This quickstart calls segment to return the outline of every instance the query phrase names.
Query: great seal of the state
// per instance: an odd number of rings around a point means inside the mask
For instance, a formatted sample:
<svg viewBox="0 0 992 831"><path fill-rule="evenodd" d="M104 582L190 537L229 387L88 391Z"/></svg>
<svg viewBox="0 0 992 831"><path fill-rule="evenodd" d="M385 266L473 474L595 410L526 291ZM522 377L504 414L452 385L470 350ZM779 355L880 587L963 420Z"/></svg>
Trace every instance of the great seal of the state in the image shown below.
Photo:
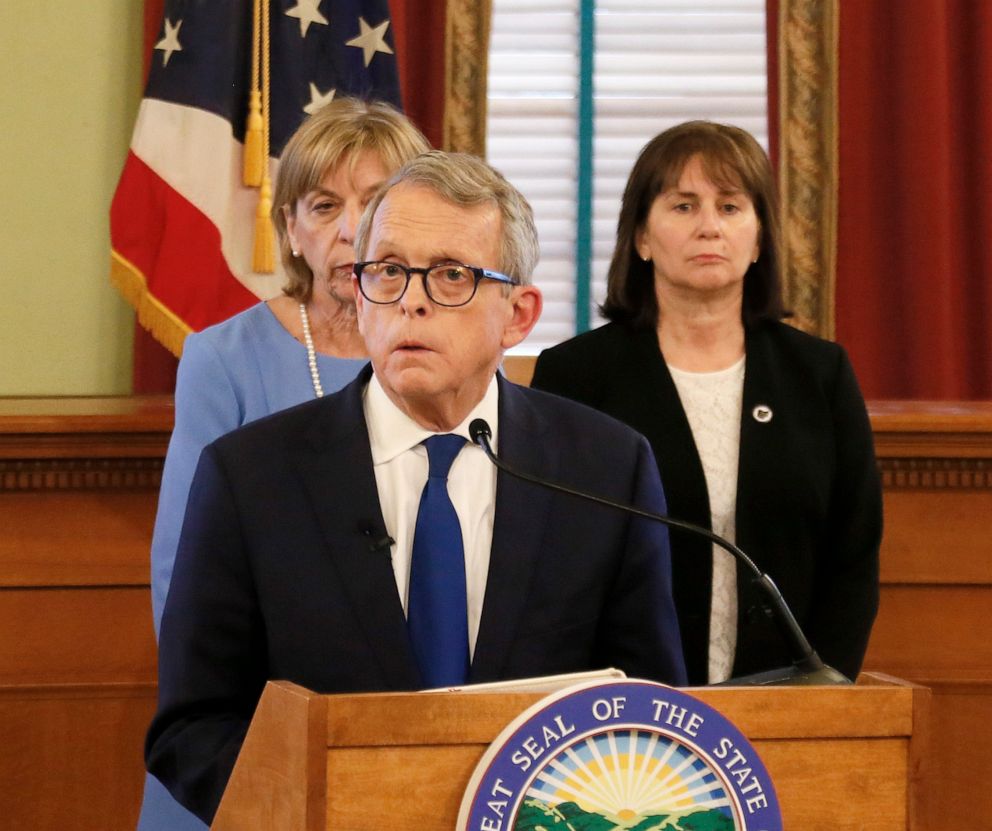
<svg viewBox="0 0 992 831"><path fill-rule="evenodd" d="M782 821L777 798L767 770L747 738L719 712L685 692L656 683L633 680L595 682L569 687L536 702L503 730L481 759L464 793L456 831L693 831L782 831Z"/></svg>

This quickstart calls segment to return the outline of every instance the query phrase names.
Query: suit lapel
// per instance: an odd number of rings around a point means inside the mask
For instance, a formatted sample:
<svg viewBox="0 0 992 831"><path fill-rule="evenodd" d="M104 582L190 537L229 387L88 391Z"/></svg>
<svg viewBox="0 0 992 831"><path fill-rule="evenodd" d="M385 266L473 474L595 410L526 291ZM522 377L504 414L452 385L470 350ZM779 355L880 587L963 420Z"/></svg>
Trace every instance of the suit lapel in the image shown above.
<svg viewBox="0 0 992 831"><path fill-rule="evenodd" d="M783 431L789 418L780 391L788 388L777 367L769 327L758 325L747 331L746 367L742 402L741 449L739 460L738 485L735 522L737 541L763 568L773 574L780 570L774 551L749 551L752 540L752 529L756 523L766 521L769 514L768 497L760 488L769 477L769 460L778 458L783 452Z"/></svg>
<svg viewBox="0 0 992 831"><path fill-rule="evenodd" d="M549 489L523 482L500 471L497 476L496 502L490 562L482 614L469 681L476 683L499 679L516 631L522 617L534 566L541 554L542 533L553 496ZM548 426L522 392L503 378L499 378L499 455L513 468L554 479L558 469L560 451L547 437Z"/></svg>
<svg viewBox="0 0 992 831"><path fill-rule="evenodd" d="M656 452L656 458L663 481L677 481L677 487L666 488L666 498L670 514L710 528L710 516L705 477L688 420L677 390L659 347L656 332L649 328L634 333L634 355L624 365L632 374L619 382L639 415L637 421L623 419L645 435ZM666 478L666 469L674 472Z"/></svg>
<svg viewBox="0 0 992 831"><path fill-rule="evenodd" d="M688 419L673 379L659 347L656 332L652 329L642 329L633 334L635 352L624 364L624 371L631 374L617 382L624 384L624 392L617 392L629 397L640 418L637 422L627 421L646 436L654 449L665 492L668 515L708 528L712 525L705 476ZM695 535L670 528L672 543L672 572L676 606L680 621L684 651L690 678L705 679L708 647L712 576L712 559L709 542Z"/></svg>
<svg viewBox="0 0 992 831"><path fill-rule="evenodd" d="M362 405L362 393L372 371L367 366L354 382L329 398L296 446L295 463L327 547L327 552L351 602L351 611L365 631L371 653L381 669L387 689L412 689L420 686L420 676L410 647L405 618L398 595L388 549L378 551L372 543L386 534L373 470L370 446Z"/></svg>

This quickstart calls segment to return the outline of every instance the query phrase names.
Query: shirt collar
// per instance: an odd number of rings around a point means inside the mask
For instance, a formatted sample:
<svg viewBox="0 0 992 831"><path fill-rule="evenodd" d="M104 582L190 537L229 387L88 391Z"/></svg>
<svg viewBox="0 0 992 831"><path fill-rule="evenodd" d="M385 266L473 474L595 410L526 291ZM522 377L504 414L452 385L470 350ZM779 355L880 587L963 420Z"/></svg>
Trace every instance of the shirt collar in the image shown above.
<svg viewBox="0 0 992 831"><path fill-rule="evenodd" d="M418 445L426 439L435 434L419 425L392 402L373 373L363 395L363 408L369 434L373 465L387 463L402 453ZM465 419L449 432L462 436L471 444L468 428L473 419L480 418L485 419L491 427L493 434L491 441L493 448L497 447L498 417L498 383L494 375L483 397L468 414Z"/></svg>

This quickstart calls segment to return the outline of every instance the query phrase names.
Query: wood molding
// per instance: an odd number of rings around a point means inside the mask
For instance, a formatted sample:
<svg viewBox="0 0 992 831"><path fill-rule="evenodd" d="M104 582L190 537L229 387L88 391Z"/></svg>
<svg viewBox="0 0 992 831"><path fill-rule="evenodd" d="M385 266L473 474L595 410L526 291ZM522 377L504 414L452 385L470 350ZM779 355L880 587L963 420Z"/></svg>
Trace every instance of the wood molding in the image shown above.
<svg viewBox="0 0 992 831"><path fill-rule="evenodd" d="M150 396L0 398L0 476L6 488L22 481L25 471L49 470L59 480L67 470L80 470L80 462L108 472L118 466L123 470L133 469L137 460L156 460L160 464L167 448L174 420L174 406L171 394ZM29 460L39 461L38 467L24 466ZM92 466L97 460L105 460L108 464Z"/></svg>
<svg viewBox="0 0 992 831"><path fill-rule="evenodd" d="M834 332L838 158L837 116L838 0L779 0L779 176L783 232L782 275L786 302L795 314L791 322L806 331L831 339Z"/></svg>
<svg viewBox="0 0 992 831"><path fill-rule="evenodd" d="M962 465L964 460L975 459L992 460L992 402L878 401L872 401L868 405L875 441L876 454L884 466L886 458L905 460L936 459Z"/></svg>
<svg viewBox="0 0 992 831"><path fill-rule="evenodd" d="M992 402L876 401L868 404L883 487L888 491L931 489L992 490Z"/></svg>
<svg viewBox="0 0 992 831"><path fill-rule="evenodd" d="M158 489L163 463L174 419L173 396L122 396L118 397L66 397L0 398L0 491L129 490Z"/></svg>
<svg viewBox="0 0 992 831"><path fill-rule="evenodd" d="M912 458L910 459L879 459L879 466L883 487L887 491L899 490L944 489L992 490L992 461L980 459L952 459Z"/></svg>
<svg viewBox="0 0 992 831"><path fill-rule="evenodd" d="M6 440L10 434L92 434L120 433L135 435L171 430L174 419L173 395L132 396L70 396L0 397L0 440Z"/></svg>
<svg viewBox="0 0 992 831"><path fill-rule="evenodd" d="M36 700L55 699L59 700L78 699L155 699L157 695L157 683L61 683L39 684L7 684L0 686L0 699Z"/></svg>
<svg viewBox="0 0 992 831"><path fill-rule="evenodd" d="M159 458L79 459L56 459L0 460L0 491L79 490L114 490L159 489L164 459Z"/></svg>

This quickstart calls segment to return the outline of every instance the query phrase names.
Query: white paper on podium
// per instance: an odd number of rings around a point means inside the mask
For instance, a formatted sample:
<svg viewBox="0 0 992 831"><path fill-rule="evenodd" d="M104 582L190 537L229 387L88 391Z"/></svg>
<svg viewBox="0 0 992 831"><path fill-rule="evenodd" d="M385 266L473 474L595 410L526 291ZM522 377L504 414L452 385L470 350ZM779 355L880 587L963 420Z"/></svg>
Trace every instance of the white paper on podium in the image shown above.
<svg viewBox="0 0 992 831"><path fill-rule="evenodd" d="M444 687L421 691L427 693L464 692L468 693L485 692L518 692L551 693L575 684L597 681L621 680L627 677L623 671L615 668L607 668L580 672L527 678L460 686Z"/></svg>

